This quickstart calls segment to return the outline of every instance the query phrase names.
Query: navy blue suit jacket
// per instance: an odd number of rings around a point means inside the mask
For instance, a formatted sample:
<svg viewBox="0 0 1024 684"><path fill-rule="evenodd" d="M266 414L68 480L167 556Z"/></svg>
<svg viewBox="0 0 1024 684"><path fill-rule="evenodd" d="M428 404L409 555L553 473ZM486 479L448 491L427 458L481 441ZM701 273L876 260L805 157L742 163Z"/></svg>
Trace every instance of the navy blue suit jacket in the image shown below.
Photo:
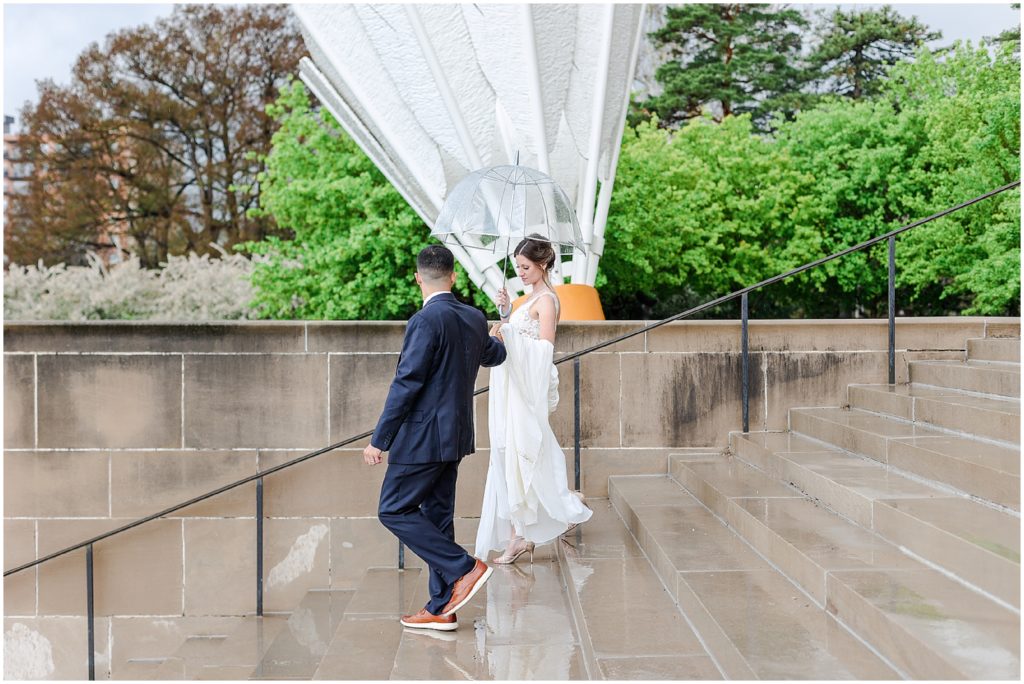
<svg viewBox="0 0 1024 684"><path fill-rule="evenodd" d="M479 310L457 301L450 292L433 296L408 322L395 377L391 385L384 408L371 440L373 446L389 453L389 463L416 464L457 460L474 451L473 394L480 366L497 366L505 361L506 347L496 338L489 336L486 318Z"/></svg>

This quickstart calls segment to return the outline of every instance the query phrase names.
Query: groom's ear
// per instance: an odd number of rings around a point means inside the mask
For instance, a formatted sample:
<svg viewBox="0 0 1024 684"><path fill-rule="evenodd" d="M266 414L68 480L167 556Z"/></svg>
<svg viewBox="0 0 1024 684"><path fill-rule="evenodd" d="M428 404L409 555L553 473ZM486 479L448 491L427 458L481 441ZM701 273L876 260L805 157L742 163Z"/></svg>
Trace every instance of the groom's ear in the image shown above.
<svg viewBox="0 0 1024 684"><path fill-rule="evenodd" d="M450 275L450 281L452 286L454 286L456 282L457 278L457 272L453 270Z"/></svg>
<svg viewBox="0 0 1024 684"><path fill-rule="evenodd" d="M423 283L422 278L418 272L419 271L415 272L414 273L414 277L417 284L420 285Z"/></svg>

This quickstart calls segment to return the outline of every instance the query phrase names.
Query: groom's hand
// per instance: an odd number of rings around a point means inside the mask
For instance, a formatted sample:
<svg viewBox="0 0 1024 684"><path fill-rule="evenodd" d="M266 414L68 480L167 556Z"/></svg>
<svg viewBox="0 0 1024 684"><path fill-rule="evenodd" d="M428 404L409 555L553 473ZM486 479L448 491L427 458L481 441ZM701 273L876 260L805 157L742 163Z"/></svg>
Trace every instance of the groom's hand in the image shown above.
<svg viewBox="0 0 1024 684"><path fill-rule="evenodd" d="M367 465L375 465L381 463L382 459L382 451L370 444L365 447L363 454L364 460Z"/></svg>

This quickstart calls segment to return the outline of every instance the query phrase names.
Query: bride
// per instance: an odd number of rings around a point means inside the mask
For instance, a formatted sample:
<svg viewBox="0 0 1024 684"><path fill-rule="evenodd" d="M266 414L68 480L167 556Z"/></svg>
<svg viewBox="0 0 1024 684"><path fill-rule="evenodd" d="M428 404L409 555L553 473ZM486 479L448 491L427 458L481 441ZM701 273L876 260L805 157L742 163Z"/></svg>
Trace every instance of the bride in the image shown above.
<svg viewBox="0 0 1024 684"><path fill-rule="evenodd" d="M558 404L558 374L553 362L555 332L559 315L559 301L549 282L549 273L556 260L555 248L538 234L533 234L516 246L515 259L519 276L532 290L530 296L511 316L493 327L491 333L502 338L508 351L505 363L492 369L489 399L490 458L475 549L477 558L486 558L491 549L505 551L493 561L498 564L512 564L524 553L530 553L532 559L535 544L551 541L571 528L589 519L592 514L579 494L568 489L564 454L553 434L548 417ZM499 306L507 307L508 293L503 289L499 295Z"/></svg>

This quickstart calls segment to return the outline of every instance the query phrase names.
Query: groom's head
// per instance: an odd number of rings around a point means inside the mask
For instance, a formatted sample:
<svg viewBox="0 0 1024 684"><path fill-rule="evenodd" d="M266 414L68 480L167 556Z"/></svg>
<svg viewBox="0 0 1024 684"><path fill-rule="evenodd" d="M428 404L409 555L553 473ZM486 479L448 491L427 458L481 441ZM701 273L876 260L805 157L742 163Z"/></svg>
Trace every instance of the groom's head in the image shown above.
<svg viewBox="0 0 1024 684"><path fill-rule="evenodd" d="M420 251L417 257L417 265L416 280L420 287L424 297L434 292L441 291L450 291L455 282L454 261L453 253L447 248L442 245L435 244L427 247Z"/></svg>

